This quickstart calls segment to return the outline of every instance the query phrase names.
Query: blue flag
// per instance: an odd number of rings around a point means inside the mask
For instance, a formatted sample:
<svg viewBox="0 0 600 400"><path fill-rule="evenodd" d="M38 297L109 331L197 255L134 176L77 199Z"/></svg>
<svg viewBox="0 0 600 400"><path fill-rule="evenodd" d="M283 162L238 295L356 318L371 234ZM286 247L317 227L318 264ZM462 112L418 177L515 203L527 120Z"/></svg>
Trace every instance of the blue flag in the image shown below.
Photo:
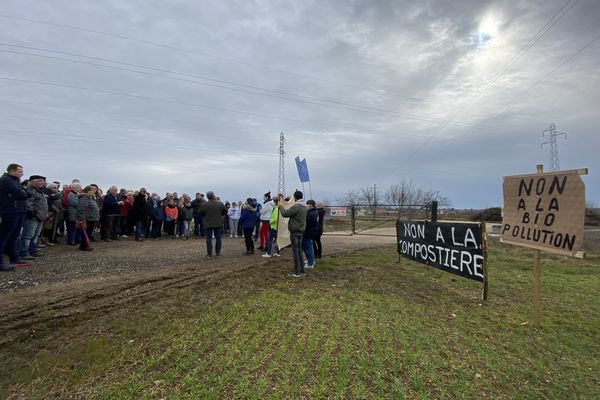
<svg viewBox="0 0 600 400"><path fill-rule="evenodd" d="M310 181L307 164L306 159L300 160L299 156L298 155L295 159L300 180L303 183L308 182Z"/></svg>

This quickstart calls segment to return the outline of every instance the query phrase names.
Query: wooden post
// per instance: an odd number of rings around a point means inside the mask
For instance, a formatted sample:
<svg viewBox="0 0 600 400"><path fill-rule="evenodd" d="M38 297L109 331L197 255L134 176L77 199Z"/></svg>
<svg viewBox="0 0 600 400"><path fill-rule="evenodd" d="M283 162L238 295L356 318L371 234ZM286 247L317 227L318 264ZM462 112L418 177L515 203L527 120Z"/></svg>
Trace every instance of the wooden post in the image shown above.
<svg viewBox="0 0 600 400"><path fill-rule="evenodd" d="M533 324L535 328L541 328L541 277L540 254L541 254L540 250L534 250L534 264L533 268L534 282L534 289L533 320Z"/></svg>
<svg viewBox="0 0 600 400"><path fill-rule="evenodd" d="M356 233L356 205L352 205L351 210L351 225L352 235L355 235Z"/></svg>
<svg viewBox="0 0 600 400"><path fill-rule="evenodd" d="M431 206L431 222L436 223L438 219L438 202L436 201L432 201Z"/></svg>
<svg viewBox="0 0 600 400"><path fill-rule="evenodd" d="M481 222L480 227L482 238L481 237L483 261L482 267L484 278L482 289L482 300L487 301L489 296L488 283L488 279L487 246L487 239L486 226L485 222Z"/></svg>
<svg viewBox="0 0 600 400"><path fill-rule="evenodd" d="M534 252L534 263L533 268L534 282L533 305L533 325L536 329L541 327L541 261L541 251L536 249ZM536 165L537 173L543 173L543 164Z"/></svg>
<svg viewBox="0 0 600 400"><path fill-rule="evenodd" d="M401 260L402 258L399 243L398 236L398 232L400 228L400 222L399 218L396 218L396 244L398 255L398 264L401 265Z"/></svg>

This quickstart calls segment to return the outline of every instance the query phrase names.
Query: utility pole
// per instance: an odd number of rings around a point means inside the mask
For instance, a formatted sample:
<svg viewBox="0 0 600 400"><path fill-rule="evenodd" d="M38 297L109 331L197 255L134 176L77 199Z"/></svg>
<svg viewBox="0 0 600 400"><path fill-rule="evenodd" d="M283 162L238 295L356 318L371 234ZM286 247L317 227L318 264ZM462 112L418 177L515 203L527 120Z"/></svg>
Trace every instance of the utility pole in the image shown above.
<svg viewBox="0 0 600 400"><path fill-rule="evenodd" d="M550 145L551 156L550 169L551 172L558 171L560 170L559 156L558 152L557 141L557 137L562 136L566 137L566 132L556 133L556 125L553 123L551 123L548 129L543 131L543 137L548 137L548 140L542 143L541 148L543 148L546 144Z"/></svg>
<svg viewBox="0 0 600 400"><path fill-rule="evenodd" d="M280 135L279 159L278 187L278 194L282 194L285 198L285 152L284 148L285 140L283 132L281 132Z"/></svg>
<svg viewBox="0 0 600 400"><path fill-rule="evenodd" d="M373 213L373 219L376 219L377 205L377 186L378 185L374 184L373 199L373 206L374 204Z"/></svg>

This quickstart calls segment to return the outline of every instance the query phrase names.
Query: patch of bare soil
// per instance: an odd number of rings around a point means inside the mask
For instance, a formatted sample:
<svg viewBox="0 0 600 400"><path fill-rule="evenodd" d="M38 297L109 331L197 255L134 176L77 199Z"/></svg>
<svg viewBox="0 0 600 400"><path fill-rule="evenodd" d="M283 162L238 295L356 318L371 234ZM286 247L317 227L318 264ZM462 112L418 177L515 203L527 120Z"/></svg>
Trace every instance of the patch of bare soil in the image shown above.
<svg viewBox="0 0 600 400"><path fill-rule="evenodd" d="M94 252L81 252L75 247L60 245L44 248L45 256L35 259L32 267L18 268L15 272L0 272L0 296L3 306L0 310L0 344L11 340L19 334L39 324L85 312L113 307L141 296L146 296L170 288L179 288L226 278L229 274L271 263L281 265L281 279L287 279L287 273L292 270L292 260L289 248L282 250L282 257L262 258L260 252L251 256L245 255L244 239L226 238L223 242L223 249L220 257L206 258L205 239L175 240L168 239L139 242L129 239L111 242L94 242ZM322 239L325 257L373 247L384 246L395 243L395 236L331 236L325 235Z"/></svg>

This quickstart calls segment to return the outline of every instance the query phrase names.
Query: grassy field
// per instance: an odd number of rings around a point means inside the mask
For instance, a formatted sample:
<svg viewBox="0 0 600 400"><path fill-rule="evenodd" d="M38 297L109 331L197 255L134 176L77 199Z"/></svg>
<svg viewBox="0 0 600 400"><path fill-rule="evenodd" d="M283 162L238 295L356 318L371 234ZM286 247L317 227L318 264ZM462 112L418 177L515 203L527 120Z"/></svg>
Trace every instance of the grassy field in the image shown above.
<svg viewBox="0 0 600 400"><path fill-rule="evenodd" d="M592 254L585 260L543 255L543 329L531 328L532 258L530 251L494 244L490 250L490 301L480 302L480 284L403 260L399 265L394 248L376 249L321 260L305 278L293 279L286 276L290 266L278 260L221 281L163 293L104 312L93 313L41 327L0 350L4 374L0 375L0 398L172 398L244 398L253 399L310 398L419 399L502 398L600 398L600 256Z"/></svg>

